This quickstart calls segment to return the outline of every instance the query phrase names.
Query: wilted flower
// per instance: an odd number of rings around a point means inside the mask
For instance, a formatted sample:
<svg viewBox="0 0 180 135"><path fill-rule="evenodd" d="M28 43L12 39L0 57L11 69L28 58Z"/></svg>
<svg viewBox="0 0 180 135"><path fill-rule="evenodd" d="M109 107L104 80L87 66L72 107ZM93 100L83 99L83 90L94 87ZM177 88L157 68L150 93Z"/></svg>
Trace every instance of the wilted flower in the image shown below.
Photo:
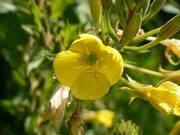
<svg viewBox="0 0 180 135"><path fill-rule="evenodd" d="M168 76L166 78L159 82L161 83L166 81L179 82L180 82L180 70L172 71L170 71L163 69L160 67L160 69L159 69L161 73L162 73L166 76Z"/></svg>
<svg viewBox="0 0 180 135"><path fill-rule="evenodd" d="M110 128L112 127L112 124L114 116L115 115L114 112L106 109L104 110L100 110L95 112L95 111L84 110L82 114L83 119L86 120L93 120L98 122L105 126L105 127Z"/></svg>
<svg viewBox="0 0 180 135"><path fill-rule="evenodd" d="M180 135L180 121L178 121L172 129L169 135Z"/></svg>
<svg viewBox="0 0 180 135"><path fill-rule="evenodd" d="M80 117L80 114L76 112L71 116L70 120L71 128L70 127L69 135L82 135L83 131L84 133L83 124L84 124Z"/></svg>
<svg viewBox="0 0 180 135"><path fill-rule="evenodd" d="M168 47L168 49L172 51L176 56L177 54L177 56L180 60L180 40L174 38L172 39L167 39L160 42L162 44Z"/></svg>
<svg viewBox="0 0 180 135"><path fill-rule="evenodd" d="M71 46L68 51L61 52L55 57L53 65L54 67L55 74L58 80L63 84L71 88L72 95L76 97L77 98L85 100L91 99L95 99L99 98L103 96L108 92L109 88L119 80L121 76L123 69L123 63L122 58L118 51L110 47L104 45L100 39L95 36L88 34L81 34L79 39L75 40L71 45Z"/></svg>
<svg viewBox="0 0 180 135"><path fill-rule="evenodd" d="M45 110L43 114L43 118L48 120L52 120L56 122L61 122L64 116L65 109L67 101L69 94L70 88L65 86L61 84L58 84L58 85L55 89Z"/></svg>
<svg viewBox="0 0 180 135"><path fill-rule="evenodd" d="M150 85L144 85L140 84L135 81L131 79L131 83L136 87L138 88L134 90L131 90L131 93L135 94L136 97L139 97L145 100L150 102L155 108L163 114L165 115L172 114L179 116L180 116L180 87L173 83L169 81L164 82L159 86L157 88Z"/></svg>

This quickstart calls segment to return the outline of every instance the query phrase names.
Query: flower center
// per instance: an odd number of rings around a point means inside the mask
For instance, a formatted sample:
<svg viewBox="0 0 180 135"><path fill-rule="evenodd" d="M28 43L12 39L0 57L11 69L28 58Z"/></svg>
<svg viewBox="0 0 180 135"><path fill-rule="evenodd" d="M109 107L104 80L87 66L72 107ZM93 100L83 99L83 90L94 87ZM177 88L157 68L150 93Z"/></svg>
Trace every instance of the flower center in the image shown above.
<svg viewBox="0 0 180 135"><path fill-rule="evenodd" d="M93 65L95 64L98 59L98 58L95 53L91 53L91 54L87 56L86 61L88 64Z"/></svg>

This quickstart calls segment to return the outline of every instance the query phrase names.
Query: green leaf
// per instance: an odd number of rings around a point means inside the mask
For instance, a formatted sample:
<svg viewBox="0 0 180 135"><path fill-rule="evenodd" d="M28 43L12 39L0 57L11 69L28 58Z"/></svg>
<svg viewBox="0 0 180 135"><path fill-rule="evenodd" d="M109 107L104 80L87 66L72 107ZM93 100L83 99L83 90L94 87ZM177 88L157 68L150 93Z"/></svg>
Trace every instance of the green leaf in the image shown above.
<svg viewBox="0 0 180 135"><path fill-rule="evenodd" d="M34 0L32 2L31 9L34 19L34 21L39 28L40 30L40 32L43 28L41 21L41 10L40 9L36 4Z"/></svg>
<svg viewBox="0 0 180 135"><path fill-rule="evenodd" d="M44 48L34 48L34 49L31 55L31 59L27 67L27 76L29 76L30 72L34 69L38 68L45 58L46 54L48 53L47 50L42 49Z"/></svg>
<svg viewBox="0 0 180 135"><path fill-rule="evenodd" d="M30 4L26 1L19 0L15 0L14 3L14 4L18 10L19 10L29 15L31 15Z"/></svg>
<svg viewBox="0 0 180 135"><path fill-rule="evenodd" d="M166 0L154 0L152 4L151 5L149 13L143 18L143 24L147 23L152 17L158 13L164 4Z"/></svg>
<svg viewBox="0 0 180 135"><path fill-rule="evenodd" d="M92 19L94 23L95 23L98 28L99 28L101 22L102 16L102 11L101 0L89 0L89 4L91 12Z"/></svg>
<svg viewBox="0 0 180 135"><path fill-rule="evenodd" d="M62 17L63 13L68 5L73 3L76 1L72 0L52 0L51 9L51 18L56 19Z"/></svg>

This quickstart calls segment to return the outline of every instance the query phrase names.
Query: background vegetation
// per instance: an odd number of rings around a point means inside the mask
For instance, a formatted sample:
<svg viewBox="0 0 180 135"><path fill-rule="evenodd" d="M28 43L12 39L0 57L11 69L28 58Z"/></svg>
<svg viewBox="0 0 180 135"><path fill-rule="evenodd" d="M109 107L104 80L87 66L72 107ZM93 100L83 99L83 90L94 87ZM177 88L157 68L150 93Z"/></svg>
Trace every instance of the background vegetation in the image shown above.
<svg viewBox="0 0 180 135"><path fill-rule="evenodd" d="M87 0L4 0L0 0L0 79L1 92L0 97L0 135L7 135L34 134L44 135L55 134L67 134L69 127L69 122L66 128L64 123L66 119L70 117L75 108L75 104L73 101L66 109L65 118L61 124L56 124L50 121L44 121L41 117L43 111L49 99L52 92L57 84L57 80L53 79L54 74L52 64L55 54L62 50L67 49L73 40L75 40L81 32L93 27L89 6ZM147 102L137 98L131 105L128 105L131 95L121 91L117 88L123 84L119 81L103 98L93 101L82 101L81 107L91 110L109 109L115 112L115 116L112 129L108 129L96 122L85 122L84 129L85 130L84 135L100 135L109 134L117 124L119 122L123 119L126 121L131 120L139 126L144 135L167 135L173 126L180 118L173 116L164 116L156 110ZM160 64L164 69L171 70L175 70L180 69L180 66L173 66L169 64L164 55L165 47L161 45L151 48L151 52L143 54L133 54L123 53L122 55L124 59L131 61L136 61L138 66L158 71ZM146 31L151 30L160 26L167 22L171 18L180 12L180 4L178 0L168 0L162 10L149 22L142 27ZM127 74L136 80L142 83L155 85L161 78L151 76L137 71L125 69L123 76ZM113 6L112 13L112 21L113 27L118 19ZM173 37L180 38L180 33L178 33Z"/></svg>

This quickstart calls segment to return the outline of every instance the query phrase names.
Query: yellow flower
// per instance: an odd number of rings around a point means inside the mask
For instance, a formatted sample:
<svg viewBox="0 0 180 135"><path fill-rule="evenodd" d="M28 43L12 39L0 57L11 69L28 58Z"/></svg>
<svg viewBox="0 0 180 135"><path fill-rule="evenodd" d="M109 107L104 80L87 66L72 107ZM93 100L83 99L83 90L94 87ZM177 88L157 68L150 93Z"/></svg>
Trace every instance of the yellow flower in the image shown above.
<svg viewBox="0 0 180 135"><path fill-rule="evenodd" d="M109 110L99 110L101 111L97 111L96 114L96 120L100 123L104 125L104 126L108 128L112 127L112 121L114 117L114 112L113 112Z"/></svg>
<svg viewBox="0 0 180 135"><path fill-rule="evenodd" d="M53 65L56 77L57 77L58 81L67 86L70 87L73 96L79 99L86 100L91 99L91 100L99 98L105 95L108 91L111 86L117 82L122 74L123 70L123 63L122 58L118 51L110 47L104 45L100 39L95 36L88 34L81 34L79 39L75 40L71 45L71 46L68 51L61 52L55 57Z"/></svg>
<svg viewBox="0 0 180 135"><path fill-rule="evenodd" d="M95 111L84 110L82 114L83 121L84 120L88 120L86 121L90 120L93 120L98 122L105 126L107 128L111 128L112 126L113 119L115 114L113 113L115 112L106 109L105 110L101 110L94 112Z"/></svg>
<svg viewBox="0 0 180 135"><path fill-rule="evenodd" d="M162 44L163 44L168 47L168 49L172 51L175 55L177 55L178 58L180 58L180 40L176 39L172 38L174 39L167 39L160 42Z"/></svg>
<svg viewBox="0 0 180 135"><path fill-rule="evenodd" d="M167 81L163 82L160 86L156 88L151 85L144 85L137 82L133 80L129 77L128 78L128 79L132 84L134 88L135 89L132 89L128 88L127 90L132 93L133 93L135 97L134 96L131 100L132 102L136 96L137 98L138 97L150 102L155 108L163 114L166 115L171 114L175 115L180 116L180 86L176 86L178 85L173 83L169 81Z"/></svg>
<svg viewBox="0 0 180 135"><path fill-rule="evenodd" d="M146 88L146 99L158 110L163 114L165 115L172 114L179 116L180 116L180 91L179 87L175 84L171 82L167 81L165 82L163 82L158 88L152 87Z"/></svg>
<svg viewBox="0 0 180 135"><path fill-rule="evenodd" d="M180 121L178 121L172 129L169 135L180 135Z"/></svg>
<svg viewBox="0 0 180 135"><path fill-rule="evenodd" d="M69 94L70 88L65 86L61 84L58 84L58 85L55 89L47 106L43 114L43 118L48 120L52 120L56 122L61 122L64 116L65 109L67 101Z"/></svg>

